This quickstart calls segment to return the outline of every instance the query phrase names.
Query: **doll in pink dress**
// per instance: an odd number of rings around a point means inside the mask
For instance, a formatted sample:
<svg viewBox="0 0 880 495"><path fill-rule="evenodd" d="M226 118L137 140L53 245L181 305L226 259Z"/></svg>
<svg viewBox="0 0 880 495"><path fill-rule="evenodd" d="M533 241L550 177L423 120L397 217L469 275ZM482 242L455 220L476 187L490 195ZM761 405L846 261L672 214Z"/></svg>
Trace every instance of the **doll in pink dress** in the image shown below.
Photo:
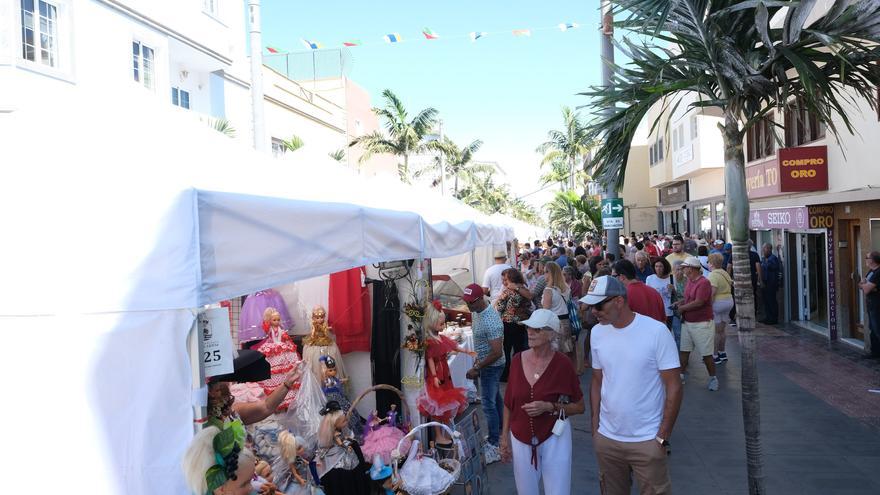
<svg viewBox="0 0 880 495"><path fill-rule="evenodd" d="M286 376L301 362L296 346L287 332L281 325L281 314L273 307L265 308L262 327L266 337L252 348L265 355L271 367L271 375L269 379L258 382L268 397L277 387L282 385ZM299 387L298 381L288 393L278 408L277 412L286 411L296 395L296 391Z"/></svg>
<svg viewBox="0 0 880 495"><path fill-rule="evenodd" d="M366 457L373 457L378 454L384 463L390 464L392 450L397 448L399 441L405 436L405 432L397 426L397 416L396 405L393 403L387 417L380 417L378 411L374 410L367 418L367 426L364 438L362 450ZM408 450L410 442L405 441L402 450Z"/></svg>

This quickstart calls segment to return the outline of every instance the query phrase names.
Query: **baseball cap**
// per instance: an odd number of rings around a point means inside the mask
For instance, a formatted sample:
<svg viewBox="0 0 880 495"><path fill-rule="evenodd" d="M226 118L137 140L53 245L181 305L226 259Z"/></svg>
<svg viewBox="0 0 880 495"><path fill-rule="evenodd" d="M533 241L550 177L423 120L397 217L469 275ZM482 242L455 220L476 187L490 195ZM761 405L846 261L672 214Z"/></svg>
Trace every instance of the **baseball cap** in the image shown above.
<svg viewBox="0 0 880 495"><path fill-rule="evenodd" d="M614 277L608 275L599 277L593 279L585 296L580 299L580 302L589 305L595 305L610 297L623 296L627 294L626 288L621 281Z"/></svg>
<svg viewBox="0 0 880 495"><path fill-rule="evenodd" d="M700 238L702 239L698 239L697 244L699 246L708 246L708 242L704 239Z"/></svg>
<svg viewBox="0 0 880 495"><path fill-rule="evenodd" d="M497 250L499 251L495 251L494 256L495 259L505 259L507 258L507 254L506 252L502 250Z"/></svg>
<svg viewBox="0 0 880 495"><path fill-rule="evenodd" d="M559 332L560 328L559 317L551 311L546 309L536 309L528 319L520 322L519 324L532 328L542 329L546 327L551 327L554 331Z"/></svg>
<svg viewBox="0 0 880 495"><path fill-rule="evenodd" d="M716 239L713 244L716 245L723 245L724 243L724 241L720 239Z"/></svg>
<svg viewBox="0 0 880 495"><path fill-rule="evenodd" d="M484 293L482 287L477 284L470 284L464 288L462 298L466 303L471 303L483 297Z"/></svg>
<svg viewBox="0 0 880 495"><path fill-rule="evenodd" d="M694 268L700 268L701 270L702 266L700 260L696 257L691 256L691 257L686 258L682 263L683 266L686 266Z"/></svg>

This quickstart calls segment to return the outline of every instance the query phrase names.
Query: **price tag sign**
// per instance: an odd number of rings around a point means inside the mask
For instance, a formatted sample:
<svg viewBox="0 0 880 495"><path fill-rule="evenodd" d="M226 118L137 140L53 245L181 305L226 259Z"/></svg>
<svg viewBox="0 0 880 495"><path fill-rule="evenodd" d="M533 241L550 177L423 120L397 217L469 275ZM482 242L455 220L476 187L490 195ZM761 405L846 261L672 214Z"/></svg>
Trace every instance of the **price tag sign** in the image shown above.
<svg viewBox="0 0 880 495"><path fill-rule="evenodd" d="M233 360L234 358L229 317L229 310L225 308L214 308L200 312L198 316L198 325L199 333L202 339L202 350L200 359L205 371L205 378L234 372Z"/></svg>

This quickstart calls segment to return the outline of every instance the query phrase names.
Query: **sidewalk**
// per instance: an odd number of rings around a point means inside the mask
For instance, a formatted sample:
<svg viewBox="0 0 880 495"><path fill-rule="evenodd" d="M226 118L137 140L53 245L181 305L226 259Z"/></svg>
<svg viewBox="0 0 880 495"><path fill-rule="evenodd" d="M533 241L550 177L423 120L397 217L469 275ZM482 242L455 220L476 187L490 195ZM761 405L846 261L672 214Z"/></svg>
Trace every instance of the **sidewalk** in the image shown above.
<svg viewBox="0 0 880 495"><path fill-rule="evenodd" d="M880 394L868 393L868 388L880 388L880 363L860 357L856 352L830 345L811 334L793 328L781 329L759 325L758 333L760 386L765 485L770 495L880 494ZM747 477L741 403L740 372L740 351L735 333L729 334L727 348L730 361L719 366L720 391L711 393L706 389L707 375L702 363L692 355L682 408L671 441L670 469L674 494L747 494ZM573 418L575 455L572 472L572 494L599 494L597 468L588 425L588 415ZM497 463L488 467L491 494L516 494L511 466ZM580 380L588 398L589 373Z"/></svg>

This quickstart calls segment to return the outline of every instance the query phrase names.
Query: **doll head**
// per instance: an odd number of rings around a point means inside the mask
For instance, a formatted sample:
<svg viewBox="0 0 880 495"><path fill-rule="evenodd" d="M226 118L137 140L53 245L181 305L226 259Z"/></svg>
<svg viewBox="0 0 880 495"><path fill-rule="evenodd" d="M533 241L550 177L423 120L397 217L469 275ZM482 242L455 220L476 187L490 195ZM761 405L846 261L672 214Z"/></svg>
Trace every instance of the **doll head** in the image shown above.
<svg viewBox="0 0 880 495"><path fill-rule="evenodd" d="M281 431L278 436L278 441L281 451L282 458L289 464L291 464L295 462L297 458L302 456L304 452L303 439L294 435L288 431Z"/></svg>
<svg viewBox="0 0 880 495"><path fill-rule="evenodd" d="M336 378L337 374L337 367L335 361L332 357L327 355L322 355L320 359L324 373L324 378Z"/></svg>
<svg viewBox="0 0 880 495"><path fill-rule="evenodd" d="M311 315L312 325L315 327L323 327L326 323L326 313L325 309L321 306L316 306L312 311Z"/></svg>
<svg viewBox="0 0 880 495"><path fill-rule="evenodd" d="M266 326L273 327L281 327L281 316L279 311L273 307L267 307L264 311L263 315L264 329Z"/></svg>
<svg viewBox="0 0 880 495"><path fill-rule="evenodd" d="M342 430L346 425L345 415L339 403L331 400L318 412L322 417L318 432L318 447L323 448L328 448L334 445L335 433Z"/></svg>
<svg viewBox="0 0 880 495"><path fill-rule="evenodd" d="M445 322L445 314L433 304L428 304L426 308L425 315L423 319L423 325L425 329L430 330L433 335L443 329Z"/></svg>
<svg viewBox="0 0 880 495"><path fill-rule="evenodd" d="M221 434L221 430L215 426L209 426L196 434L184 456L183 463L184 476L188 487L193 494L200 495L209 492L215 495L227 494L238 495L247 495L252 491L250 482L255 472L255 458L252 452L246 448L242 448L237 442L232 442L233 446L232 451L215 452L215 437ZM214 485L209 486L207 475L211 472ZM218 481L215 472L222 475Z"/></svg>

